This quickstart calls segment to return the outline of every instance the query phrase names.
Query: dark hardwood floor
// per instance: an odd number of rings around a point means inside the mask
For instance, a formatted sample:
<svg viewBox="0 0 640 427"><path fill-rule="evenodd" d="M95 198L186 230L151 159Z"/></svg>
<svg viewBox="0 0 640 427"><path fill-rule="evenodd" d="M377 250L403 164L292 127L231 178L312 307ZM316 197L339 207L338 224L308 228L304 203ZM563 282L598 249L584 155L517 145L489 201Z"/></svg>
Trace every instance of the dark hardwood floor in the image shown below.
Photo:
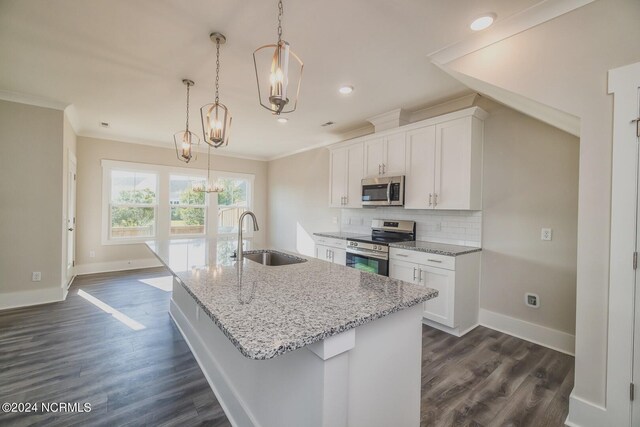
<svg viewBox="0 0 640 427"><path fill-rule="evenodd" d="M188 347L168 315L171 279L164 268L77 277L65 302L0 312L0 402L48 402L91 403L91 412L73 414L56 412L30 414L0 413L0 425L41 425L64 426L82 425L225 426L230 425ZM423 331L422 405L421 424L427 426L562 426L568 410L568 397L573 385L573 357L482 327L477 328L461 339L425 326Z"/></svg>

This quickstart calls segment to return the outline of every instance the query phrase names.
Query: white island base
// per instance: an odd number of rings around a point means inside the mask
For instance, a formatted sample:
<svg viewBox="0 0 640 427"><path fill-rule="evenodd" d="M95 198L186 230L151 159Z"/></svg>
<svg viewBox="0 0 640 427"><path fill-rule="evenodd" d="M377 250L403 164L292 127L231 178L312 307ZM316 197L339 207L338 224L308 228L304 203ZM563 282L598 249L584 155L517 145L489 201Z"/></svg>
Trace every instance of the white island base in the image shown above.
<svg viewBox="0 0 640 427"><path fill-rule="evenodd" d="M239 427L302 427L320 426L327 427L384 427L419 426L420 418L422 317L422 304L397 312L299 349L265 360L254 360L243 356L174 277L170 314L187 342L231 423Z"/></svg>

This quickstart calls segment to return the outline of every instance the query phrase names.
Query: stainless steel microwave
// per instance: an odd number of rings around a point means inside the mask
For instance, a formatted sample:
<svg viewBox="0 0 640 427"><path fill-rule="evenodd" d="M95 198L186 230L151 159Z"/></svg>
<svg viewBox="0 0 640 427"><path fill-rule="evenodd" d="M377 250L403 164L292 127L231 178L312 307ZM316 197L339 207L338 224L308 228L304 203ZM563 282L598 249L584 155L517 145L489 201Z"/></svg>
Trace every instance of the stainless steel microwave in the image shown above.
<svg viewBox="0 0 640 427"><path fill-rule="evenodd" d="M404 206L405 180L405 176L396 176L394 177L386 177L366 178L362 180L362 206Z"/></svg>

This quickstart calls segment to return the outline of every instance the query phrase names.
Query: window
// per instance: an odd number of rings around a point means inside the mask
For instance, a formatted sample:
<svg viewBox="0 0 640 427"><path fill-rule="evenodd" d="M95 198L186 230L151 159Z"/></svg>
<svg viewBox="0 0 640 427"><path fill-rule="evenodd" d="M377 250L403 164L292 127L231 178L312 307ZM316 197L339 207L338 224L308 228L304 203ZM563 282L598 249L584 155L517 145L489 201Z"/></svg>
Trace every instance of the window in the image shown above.
<svg viewBox="0 0 640 427"><path fill-rule="evenodd" d="M179 175L171 175L169 186L169 197L171 224L170 225L170 235L200 235L205 234L207 211L205 193L193 191L193 185L196 183L204 185L205 181L204 177L199 177Z"/></svg>
<svg viewBox="0 0 640 427"><path fill-rule="evenodd" d="M109 235L111 239L150 237L155 237L157 198L157 175L153 173L128 171L124 170L112 170L111 177Z"/></svg>
<svg viewBox="0 0 640 427"><path fill-rule="evenodd" d="M238 233L238 220L241 214L247 210L251 210L250 198L252 186L252 179L246 177L226 176L220 176L217 178L217 182L223 190L217 194L218 214L218 234ZM243 225L243 232L251 233L253 228L248 226L248 220Z"/></svg>
<svg viewBox="0 0 640 427"><path fill-rule="evenodd" d="M246 209L251 209L254 175L228 172L212 172L212 177L223 190L219 193L201 193L193 191L194 184L206 182L207 171L198 169L145 164L110 160L102 160L103 174L102 215L102 245L142 243L150 239L157 239L219 236L232 239L238 228L238 218ZM251 237L253 229L246 220L244 229L246 237Z"/></svg>

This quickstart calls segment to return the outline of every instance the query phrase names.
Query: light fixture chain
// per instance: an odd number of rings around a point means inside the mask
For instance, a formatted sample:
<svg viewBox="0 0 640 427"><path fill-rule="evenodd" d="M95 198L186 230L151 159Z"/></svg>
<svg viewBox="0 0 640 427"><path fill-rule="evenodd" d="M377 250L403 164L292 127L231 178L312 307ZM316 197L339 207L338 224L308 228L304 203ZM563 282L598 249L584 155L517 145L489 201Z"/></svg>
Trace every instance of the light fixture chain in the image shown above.
<svg viewBox="0 0 640 427"><path fill-rule="evenodd" d="M188 82L187 85L187 93L186 112L186 132L190 131L189 130L189 105L190 95L189 97L190 91L190 86L191 86Z"/></svg>
<svg viewBox="0 0 640 427"><path fill-rule="evenodd" d="M278 5L278 44L280 44L282 36L282 31L283 33L282 26L283 6L282 0L279 0Z"/></svg>
<svg viewBox="0 0 640 427"><path fill-rule="evenodd" d="M215 104L219 104L219 84L220 56L220 39L216 39L216 78L215 85L216 89L215 100Z"/></svg>

